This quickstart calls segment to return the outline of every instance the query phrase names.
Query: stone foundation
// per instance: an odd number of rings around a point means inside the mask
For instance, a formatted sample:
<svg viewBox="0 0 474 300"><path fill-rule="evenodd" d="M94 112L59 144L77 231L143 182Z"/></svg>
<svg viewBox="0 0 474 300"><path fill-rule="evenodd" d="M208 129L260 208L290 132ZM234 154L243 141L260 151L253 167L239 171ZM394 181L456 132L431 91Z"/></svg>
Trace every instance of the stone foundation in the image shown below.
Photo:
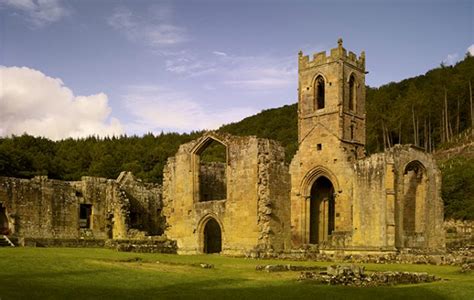
<svg viewBox="0 0 474 300"><path fill-rule="evenodd" d="M359 287L364 287L387 286L401 284L413 284L433 282L441 279L433 275L427 273L409 272L395 272L391 271L385 272L379 272L365 273L365 267L354 265L346 266L334 265L327 267L327 271L319 272L310 272L308 271L302 272L299 278L300 281L309 281L320 284L333 285L341 285Z"/></svg>
<svg viewBox="0 0 474 300"><path fill-rule="evenodd" d="M112 249L119 251L126 252L152 253L158 253L177 254L177 245L175 241L170 240L165 237L155 237L142 240L109 240L105 242L105 248Z"/></svg>

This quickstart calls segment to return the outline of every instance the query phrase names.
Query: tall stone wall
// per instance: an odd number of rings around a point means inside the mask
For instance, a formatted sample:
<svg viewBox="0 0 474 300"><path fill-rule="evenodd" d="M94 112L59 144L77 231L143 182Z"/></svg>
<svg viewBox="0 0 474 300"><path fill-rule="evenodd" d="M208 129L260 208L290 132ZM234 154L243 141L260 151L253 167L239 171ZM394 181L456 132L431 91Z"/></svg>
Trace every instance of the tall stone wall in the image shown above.
<svg viewBox="0 0 474 300"><path fill-rule="evenodd" d="M169 159L164 171L163 194L165 208L164 212L168 226L166 233L170 238L177 240L179 253L201 253L205 250L204 239L206 223L212 218L219 224L222 234L222 252L226 254L242 254L257 249L271 247L277 239L284 239L284 228L282 224L288 215L288 204L284 204L287 197L288 186L287 175L284 162L284 149L276 143L254 137L239 137L213 132L209 132L199 139L181 146L175 156ZM202 170L198 155L211 140L222 143L226 147L227 159L225 170L226 198L221 200L200 201L199 192L199 174ZM270 190L275 186L280 186L273 195ZM284 243L280 240L277 246L280 250Z"/></svg>
<svg viewBox="0 0 474 300"><path fill-rule="evenodd" d="M386 250L404 249L409 248L431 250L443 250L445 246L445 236L443 228L443 204L440 194L441 179L439 171L432 156L409 145L398 145L382 153L376 154L355 163L356 175L356 181L354 199L354 234L353 241L355 247L371 247Z"/></svg>
<svg viewBox="0 0 474 300"><path fill-rule="evenodd" d="M290 225L290 205L289 201L290 185L290 178L287 165L285 163L284 149L276 141L260 139L258 144L258 224L260 233L259 238L259 245L261 250L270 251L283 251L291 248L290 239L291 230Z"/></svg>
<svg viewBox="0 0 474 300"><path fill-rule="evenodd" d="M397 197L395 205L395 222L398 230L396 236L395 241L397 248L412 248L445 249L445 234L443 226L444 212L444 206L441 196L441 174L439 169L433 156L410 145L399 145L389 149L386 153L392 158L394 163L395 183L395 190ZM409 182L407 177L412 167L419 168L421 184L416 192L416 196L410 195ZM415 220L414 230L409 230L405 224L406 220L407 206L411 207L407 201L417 201L412 208L416 208L412 216Z"/></svg>
<svg viewBox="0 0 474 300"><path fill-rule="evenodd" d="M373 155L363 160L359 161L355 164L355 174L354 197L353 248L357 249L376 250L395 250L393 232L391 232L392 237L388 237L394 225L394 202L393 177L390 166L387 165L386 156L382 153Z"/></svg>

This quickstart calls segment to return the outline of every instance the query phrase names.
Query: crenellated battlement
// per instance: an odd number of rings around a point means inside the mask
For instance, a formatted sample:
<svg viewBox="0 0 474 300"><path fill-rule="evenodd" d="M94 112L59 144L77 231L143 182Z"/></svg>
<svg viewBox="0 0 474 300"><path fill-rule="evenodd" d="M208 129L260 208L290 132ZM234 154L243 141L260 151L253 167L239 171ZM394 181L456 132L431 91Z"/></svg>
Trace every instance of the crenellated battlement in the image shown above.
<svg viewBox="0 0 474 300"><path fill-rule="evenodd" d="M328 57L326 51L321 52L313 54L312 60L310 60L309 55L304 56L302 51L299 52L299 69L304 69L341 60L347 61L348 62L364 71L365 69L365 53L366 52L362 51L359 57L352 51L347 52L347 51L343 46L343 42L341 38L338 41L338 47L334 48L330 50L330 54Z"/></svg>

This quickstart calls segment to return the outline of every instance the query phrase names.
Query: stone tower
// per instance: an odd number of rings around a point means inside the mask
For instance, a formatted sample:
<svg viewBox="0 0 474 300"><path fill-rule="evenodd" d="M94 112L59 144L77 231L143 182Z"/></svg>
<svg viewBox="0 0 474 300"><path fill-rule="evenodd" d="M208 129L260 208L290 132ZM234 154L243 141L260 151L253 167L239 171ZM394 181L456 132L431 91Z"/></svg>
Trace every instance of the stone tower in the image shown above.
<svg viewBox="0 0 474 300"><path fill-rule="evenodd" d="M348 53L343 47L342 39L338 39L338 48L332 49L328 57L325 52L315 53L312 61L300 51L298 62L299 71L298 104L298 130L299 144L304 143L309 137L317 150L322 150L325 145L326 136L330 134L337 138L341 144L348 150L349 159L360 158L364 155L365 135L365 55L363 51L358 59L352 51ZM331 147L336 146L332 143Z"/></svg>
<svg viewBox="0 0 474 300"><path fill-rule="evenodd" d="M365 134L365 56L364 52L358 57L352 52L347 53L342 44L342 39L339 39L337 48L332 48L329 55L324 52L316 53L311 60L300 51L298 59L299 76L298 101L298 134L299 146L290 166L291 182L291 221L293 245L335 243L334 239L343 240L335 242L345 243L344 239L351 239L352 231L354 163L364 156Z"/></svg>

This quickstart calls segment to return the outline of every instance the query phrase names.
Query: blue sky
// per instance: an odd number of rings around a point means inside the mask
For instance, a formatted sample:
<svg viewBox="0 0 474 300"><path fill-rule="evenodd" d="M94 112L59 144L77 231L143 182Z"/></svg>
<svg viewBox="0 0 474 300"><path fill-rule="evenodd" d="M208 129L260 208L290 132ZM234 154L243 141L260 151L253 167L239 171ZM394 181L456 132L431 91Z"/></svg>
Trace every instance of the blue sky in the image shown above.
<svg viewBox="0 0 474 300"><path fill-rule="evenodd" d="M296 102L297 70L297 54L300 49L309 54L335 47L338 38L343 37L345 48L358 53L365 49L368 72L365 82L372 87L422 74L443 62L451 64L463 58L469 47L474 54L474 5L472 1L243 1L232 0L212 1L131 1L93 0L73 1L47 0L0 0L0 135L28 133L57 139L95 134L106 135L123 133L140 135L147 132L175 131L184 132L196 129L213 129L224 123L234 122L265 109Z"/></svg>

